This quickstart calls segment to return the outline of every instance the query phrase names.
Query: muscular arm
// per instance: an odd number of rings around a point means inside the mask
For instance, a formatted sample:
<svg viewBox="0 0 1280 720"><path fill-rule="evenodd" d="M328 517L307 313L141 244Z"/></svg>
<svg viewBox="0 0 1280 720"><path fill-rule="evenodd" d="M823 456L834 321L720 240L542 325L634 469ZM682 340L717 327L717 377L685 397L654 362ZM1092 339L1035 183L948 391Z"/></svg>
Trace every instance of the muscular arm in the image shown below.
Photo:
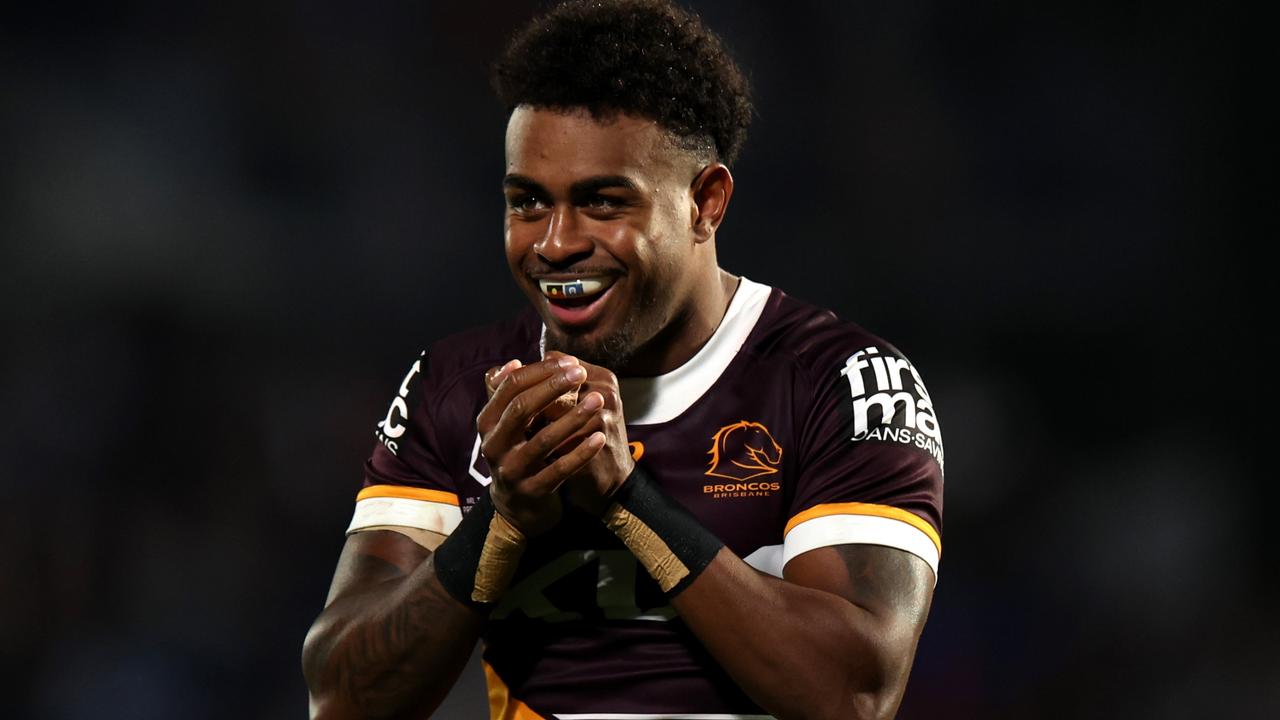
<svg viewBox="0 0 1280 720"><path fill-rule="evenodd" d="M759 704L783 720L794 718L838 719L892 718L900 704L918 640L932 599L933 573L925 562L902 550L872 545L843 545L817 549L795 557L785 568L786 581L759 573L724 548L708 568L672 602L679 614L730 675Z"/></svg>
<svg viewBox="0 0 1280 720"><path fill-rule="evenodd" d="M783 720L861 720L893 717L902 696L916 647L932 597L933 574L926 562L902 550L872 545L841 545L815 549L793 558L784 569L785 580L761 574L724 547L671 602L684 621L748 695ZM665 590L660 572L673 587L689 569L685 560L698 564L700 542L678 536L682 532L705 533L695 519L679 520L683 512L672 513L661 544L646 540L632 528L666 520L653 514L662 502L621 491L636 467L628 451L617 378L606 369L588 364L588 395L601 393L606 408L598 418L608 443L570 488L570 499L592 512L614 497L614 508L628 502L649 520L610 510L605 519ZM684 558L674 557L672 543L686 553ZM635 482L649 483L641 474Z"/></svg>
<svg viewBox="0 0 1280 720"><path fill-rule="evenodd" d="M392 718L410 715L427 716L442 701L458 677L477 640L483 621L482 616L453 599L436 579L429 549L399 532L380 530L355 533L347 538L325 609L314 623L304 643L303 670L310 691L311 716L319 720L341 720L345 718Z"/></svg>
<svg viewBox="0 0 1280 720"><path fill-rule="evenodd" d="M435 556L430 549L443 543L443 536L424 536L406 528L406 532L379 530L352 534L346 542L326 607L315 622L304 644L303 668L311 696L311 717L332 720L348 718L391 718L429 715L441 702L458 677L484 625L484 614L461 603L439 582L434 561L445 557L447 542ZM587 376L575 359L558 356L527 367L515 360L485 375L491 396L477 420L482 450L492 470L491 501L522 542L556 523L561 511L557 487L598 453L604 442L603 433L595 433L554 459L548 456L595 418L600 402L584 402L528 436L533 420L566 391L575 390ZM453 546L452 563L467 553L465 544ZM458 568L448 569L457 595ZM492 572L487 577L490 584L504 573ZM479 575L476 565L461 575ZM469 518L488 518L473 511ZM463 597L478 599L469 589Z"/></svg>

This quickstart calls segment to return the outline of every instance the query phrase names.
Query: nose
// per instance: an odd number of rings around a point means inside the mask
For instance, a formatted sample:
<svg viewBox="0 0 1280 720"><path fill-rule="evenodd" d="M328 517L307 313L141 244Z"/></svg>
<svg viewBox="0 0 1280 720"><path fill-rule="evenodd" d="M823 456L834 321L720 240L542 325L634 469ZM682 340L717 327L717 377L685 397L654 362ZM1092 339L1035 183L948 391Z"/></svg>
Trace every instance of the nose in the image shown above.
<svg viewBox="0 0 1280 720"><path fill-rule="evenodd" d="M561 206L556 208L552 214L544 235L534 244L534 250L543 261L552 266L568 266L591 255L594 249L594 244L588 235L582 232L574 208Z"/></svg>

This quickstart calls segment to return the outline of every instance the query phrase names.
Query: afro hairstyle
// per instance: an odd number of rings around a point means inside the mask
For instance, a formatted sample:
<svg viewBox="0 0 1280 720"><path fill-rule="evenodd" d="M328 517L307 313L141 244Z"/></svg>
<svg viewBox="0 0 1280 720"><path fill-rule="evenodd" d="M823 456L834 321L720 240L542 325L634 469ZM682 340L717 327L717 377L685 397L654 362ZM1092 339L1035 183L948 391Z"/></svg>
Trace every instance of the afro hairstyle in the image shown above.
<svg viewBox="0 0 1280 720"><path fill-rule="evenodd" d="M730 166L738 157L752 114L749 85L718 37L705 27L697 16L665 0L570 0L559 4L517 33L493 67L492 82L498 97L509 112L522 105L559 110L585 109L598 121L621 114L650 119L672 134L683 148Z"/></svg>

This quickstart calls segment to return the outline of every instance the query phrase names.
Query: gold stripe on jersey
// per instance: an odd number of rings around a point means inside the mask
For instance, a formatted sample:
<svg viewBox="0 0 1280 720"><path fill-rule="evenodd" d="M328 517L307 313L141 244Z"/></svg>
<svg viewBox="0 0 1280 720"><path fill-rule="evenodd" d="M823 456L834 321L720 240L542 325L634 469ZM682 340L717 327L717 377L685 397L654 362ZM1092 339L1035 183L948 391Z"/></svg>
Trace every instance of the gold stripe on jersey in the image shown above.
<svg viewBox="0 0 1280 720"><path fill-rule="evenodd" d="M360 491L356 498L357 502L371 498L397 498L418 500L459 506L458 496L453 493L443 491L404 486L388 485L371 485Z"/></svg>
<svg viewBox="0 0 1280 720"><path fill-rule="evenodd" d="M486 679L490 709L490 720L547 720L522 702L511 697L509 688L488 662L482 662Z"/></svg>
<svg viewBox="0 0 1280 720"><path fill-rule="evenodd" d="M837 515L858 515L882 517L900 521L908 524L924 533L941 553L941 541L937 530L927 521L911 512L890 506L869 503L850 502L821 504L800 512L789 520L784 529L784 536L789 533L797 526L805 522L816 518Z"/></svg>

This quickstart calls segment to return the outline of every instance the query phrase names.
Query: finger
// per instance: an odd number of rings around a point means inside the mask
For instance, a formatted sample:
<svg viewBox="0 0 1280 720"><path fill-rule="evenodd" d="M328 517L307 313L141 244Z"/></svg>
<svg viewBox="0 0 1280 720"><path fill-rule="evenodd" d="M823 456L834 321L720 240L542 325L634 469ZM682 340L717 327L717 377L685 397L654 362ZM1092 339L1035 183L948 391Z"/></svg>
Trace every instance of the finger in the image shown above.
<svg viewBox="0 0 1280 720"><path fill-rule="evenodd" d="M535 417L566 391L577 388L586 378L586 371L577 364L572 364L517 395L506 406L491 433L499 443L510 443L522 438ZM500 395L494 395L496 401Z"/></svg>
<svg viewBox="0 0 1280 720"><path fill-rule="evenodd" d="M596 431L604 432L607 438L611 436L609 424L616 415L609 409L606 399L603 409L592 414L582 426L565 440L552 452L552 457L573 447Z"/></svg>
<svg viewBox="0 0 1280 720"><path fill-rule="evenodd" d="M612 371L605 367L587 362L578 358L578 364L582 365L588 371L588 375L592 380L616 386L618 384L616 376Z"/></svg>
<svg viewBox="0 0 1280 720"><path fill-rule="evenodd" d="M599 425L597 418L604 405L604 398L598 393L590 393L568 413L540 430L531 438L517 449L513 462L527 467L544 460L568 441L577 436L585 436L591 433L583 431L592 424Z"/></svg>
<svg viewBox="0 0 1280 720"><path fill-rule="evenodd" d="M523 363L518 359L512 359L498 369L494 376L492 385L495 390L500 386L502 381L513 371L522 367Z"/></svg>
<svg viewBox="0 0 1280 720"><path fill-rule="evenodd" d="M554 421L564 416L573 410L579 403L579 388L575 387L568 390L553 400L551 404L547 406L535 422L535 430L539 424L544 425Z"/></svg>
<svg viewBox="0 0 1280 720"><path fill-rule="evenodd" d="M579 401L577 389L572 389L556 399L550 406L545 409L540 418L548 423L557 420L572 411ZM549 350L544 355L544 359L551 360L558 360L569 356L562 352L555 350Z"/></svg>
<svg viewBox="0 0 1280 720"><path fill-rule="evenodd" d="M573 450L557 459L527 481L531 490L548 493L555 492L565 480L586 466L599 452L605 445L605 435L601 432L595 432L589 436Z"/></svg>
<svg viewBox="0 0 1280 720"><path fill-rule="evenodd" d="M527 440L521 438L514 441L502 457L500 471L495 476L523 483L535 472L545 466L547 460L562 449L572 449L593 432L605 429L600 417L607 412L603 407L603 399L596 392L593 397L586 398L582 404L573 407L570 414L546 425ZM493 442L496 448L499 436L495 433Z"/></svg>
<svg viewBox="0 0 1280 720"><path fill-rule="evenodd" d="M487 397L491 399L502 382L510 372L522 366L522 363L518 359L514 359L499 367L491 367L485 374L485 381Z"/></svg>
<svg viewBox="0 0 1280 720"><path fill-rule="evenodd" d="M485 374L486 400L491 399L496 389L494 379L501 368L495 366L488 369Z"/></svg>
<svg viewBox="0 0 1280 720"><path fill-rule="evenodd" d="M502 378L494 393L477 418L477 427L483 437L497 422L512 399L529 387L544 380L562 368L559 362L564 362L568 365L576 365L576 359L565 360L561 358L553 361L543 361L526 366L517 367L508 371Z"/></svg>
<svg viewBox="0 0 1280 720"><path fill-rule="evenodd" d="M582 361L578 361L587 370L588 378L583 388L600 392L605 400L605 407L613 411L621 412L622 407L618 381L616 375L607 368Z"/></svg>

